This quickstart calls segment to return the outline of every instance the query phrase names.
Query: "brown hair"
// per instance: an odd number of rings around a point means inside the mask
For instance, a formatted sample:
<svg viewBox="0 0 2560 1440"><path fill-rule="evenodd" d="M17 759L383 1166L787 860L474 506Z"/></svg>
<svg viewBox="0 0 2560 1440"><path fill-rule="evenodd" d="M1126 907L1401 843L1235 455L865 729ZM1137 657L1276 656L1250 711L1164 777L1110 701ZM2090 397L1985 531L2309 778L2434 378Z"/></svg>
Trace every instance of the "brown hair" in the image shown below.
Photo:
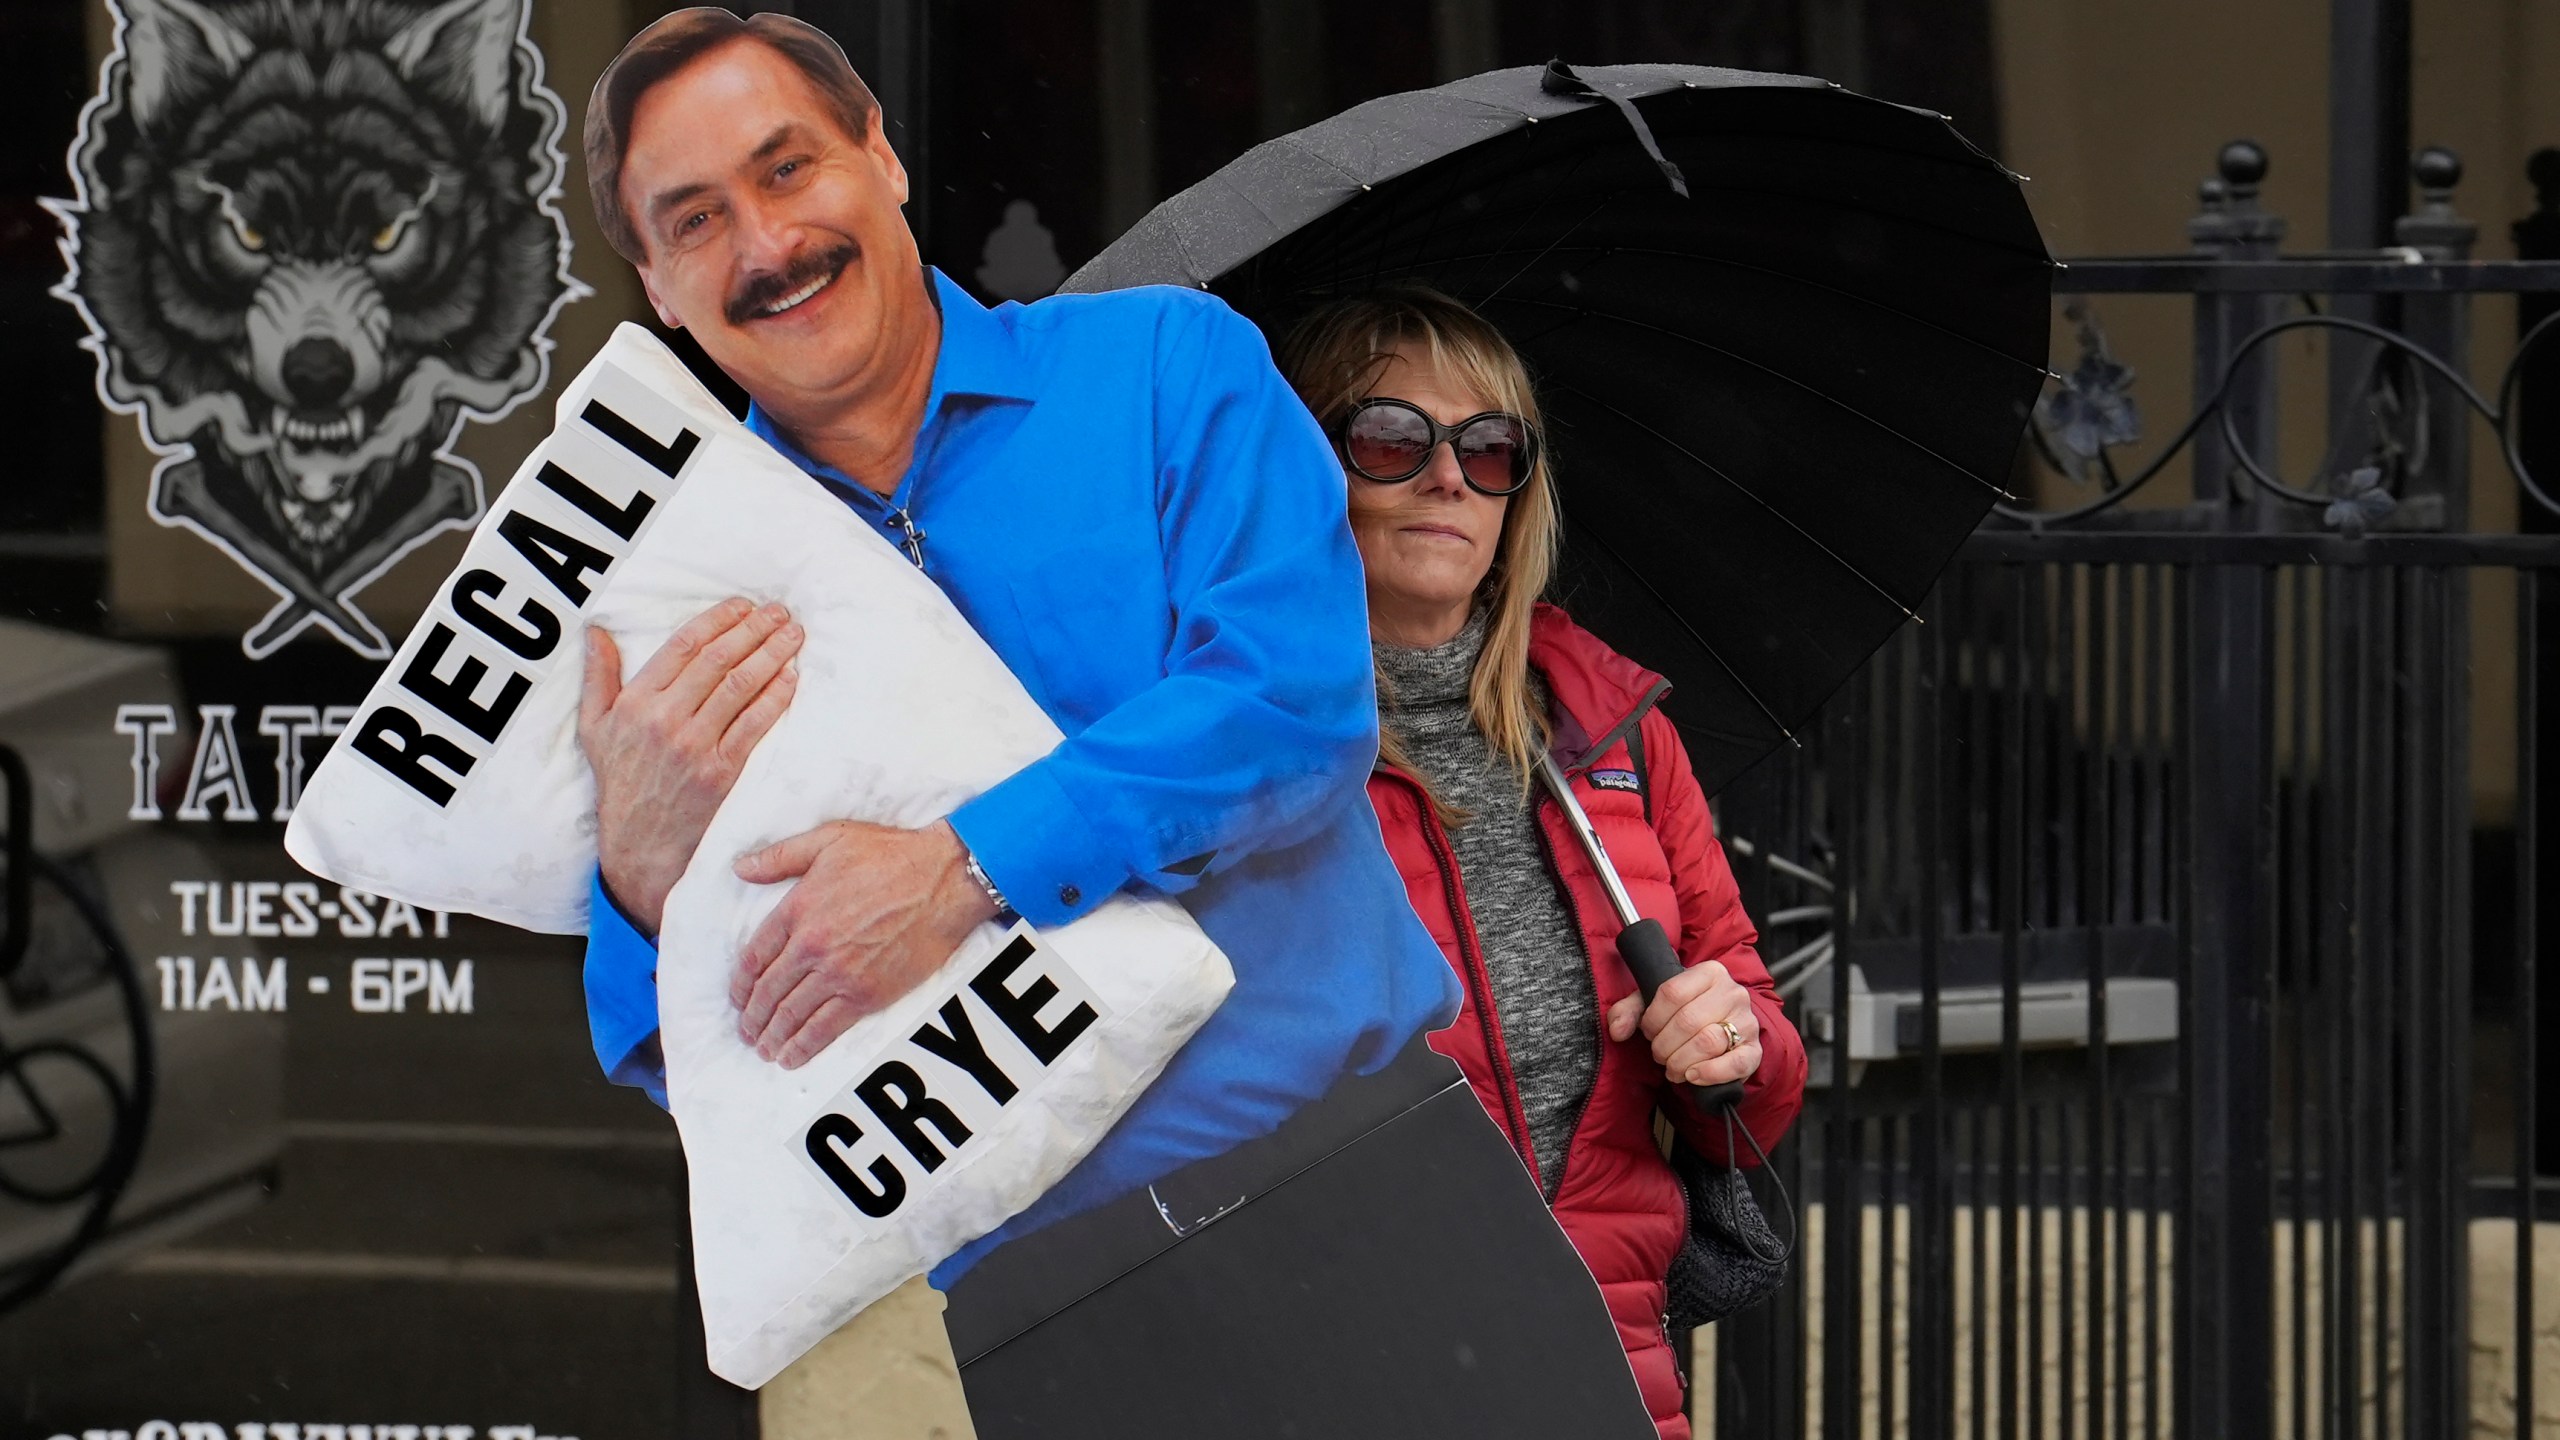
<svg viewBox="0 0 2560 1440"><path fill-rule="evenodd" d="M618 194L631 119L642 96L707 53L743 38L769 46L808 77L848 136L859 142L867 138L878 111L877 101L834 40L818 28L791 16L767 11L746 19L718 6L697 6L672 12L639 31L599 75L584 116L584 147L590 197L602 234L617 252L635 265L644 263L645 244Z"/></svg>
<svg viewBox="0 0 2560 1440"><path fill-rule="evenodd" d="M1330 436L1368 395L1398 344L1419 344L1440 372L1544 433L1531 379L1517 352L1494 326L1459 301L1426 286L1400 285L1325 304L1294 325L1278 350L1279 367ZM1527 483L1510 497L1497 554L1476 599L1489 612L1487 635L1470 684L1470 714L1476 728L1517 771L1525 794L1548 736L1547 718L1532 705L1527 680L1531 615L1554 573L1562 526L1546 446L1541 445ZM1381 730L1381 758L1414 776L1444 819L1461 818L1422 782L1393 736Z"/></svg>

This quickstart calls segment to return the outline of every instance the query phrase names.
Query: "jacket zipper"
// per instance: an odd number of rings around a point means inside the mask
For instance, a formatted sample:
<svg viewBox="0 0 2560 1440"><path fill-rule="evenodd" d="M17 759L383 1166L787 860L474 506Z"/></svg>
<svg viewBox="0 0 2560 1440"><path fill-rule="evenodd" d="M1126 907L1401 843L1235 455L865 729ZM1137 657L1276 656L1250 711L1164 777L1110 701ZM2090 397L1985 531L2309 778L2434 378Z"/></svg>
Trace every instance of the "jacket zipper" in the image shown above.
<svg viewBox="0 0 2560 1440"><path fill-rule="evenodd" d="M1381 769L1412 789L1421 812L1425 836L1438 867L1465 971L1467 985L1475 1007L1487 1054L1505 1110L1505 1124L1516 1152L1535 1170L1524 1107L1519 1100L1505 1050L1497 1038L1489 981L1484 978L1482 960L1472 940L1472 920L1459 885L1454 857L1436 817L1430 813L1428 798L1417 785L1391 769Z"/></svg>
<svg viewBox="0 0 2560 1440"><path fill-rule="evenodd" d="M1552 1208L1569 1169L1575 1141L1597 1096L1602 1068L1606 1066L1609 1043L1605 1009L1596 1003L1597 965L1582 907L1570 884L1564 879L1544 817L1555 806L1552 798L1542 797L1539 803L1537 827L1541 848L1557 888L1564 897L1587 970L1592 974L1595 986L1595 1024L1598 1046L1592 1085L1577 1109L1573 1125L1567 1131L1559 1157L1553 1186L1545 1188L1545 1197Z"/></svg>
<svg viewBox="0 0 2560 1440"><path fill-rule="evenodd" d="M1679 1202L1681 1219L1679 1249L1675 1248L1673 1264L1677 1266L1679 1250L1686 1247L1692 1228L1694 1217L1684 1178L1681 1174L1678 1166L1666 1157L1666 1163L1672 1171ZM1662 1332L1667 1347L1671 1342L1668 1332L1669 1274L1667 1269L1664 1279L1664 1308L1660 1316L1658 1327ZM1687 1360L1681 1359L1681 1367L1684 1374L1688 1373ZM1674 1145L1681 1143L1675 1131ZM1694 1375L1690 1380L1694 1387Z"/></svg>
<svg viewBox="0 0 2560 1440"><path fill-rule="evenodd" d="M1413 792L1420 808L1424 831L1443 882L1443 888L1487 1053L1504 1106L1513 1145L1536 1177L1537 1167L1525 1115L1507 1057L1497 1038L1489 981L1484 978L1482 959L1471 942L1472 922L1456 877L1455 860L1436 817L1430 813L1428 798L1412 780L1392 768L1381 766L1378 773L1390 775ZM1539 801L1539 839L1549 870L1570 911L1587 970L1597 979L1597 967L1580 902L1562 876L1543 814L1555 804L1550 796ZM1592 764L1644 717L1670 688L1667 681L1658 681L1569 768L1577 770ZM1555 1185L1540 1187L1551 1208L1569 1168L1574 1141L1597 1095L1599 1070L1595 1065L1593 1085L1578 1108L1558 1159ZM1594 1019L1599 1059L1605 1065L1609 1042L1604 1012L1595 1004ZM1686 1234L1686 1197L1683 1191L1684 1234Z"/></svg>

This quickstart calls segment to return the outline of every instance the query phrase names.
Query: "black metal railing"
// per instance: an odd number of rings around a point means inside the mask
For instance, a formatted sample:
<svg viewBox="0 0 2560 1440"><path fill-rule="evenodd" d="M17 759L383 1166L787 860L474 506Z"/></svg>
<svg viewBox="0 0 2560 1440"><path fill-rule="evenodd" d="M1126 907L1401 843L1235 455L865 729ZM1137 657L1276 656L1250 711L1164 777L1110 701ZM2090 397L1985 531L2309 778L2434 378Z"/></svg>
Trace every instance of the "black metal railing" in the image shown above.
<svg viewBox="0 0 2560 1440"><path fill-rule="evenodd" d="M2560 320L2527 306L2513 362L2486 388L2469 382L2470 296L2560 292L2560 256L2474 263L2447 152L2418 158L2421 203L2390 252L2282 257L2283 223L2257 205L2264 152L2235 144L2206 188L2192 255L2071 262L2062 279L2085 352L2038 412L2037 462L2097 494L1997 515L1970 541L1922 612L1830 705L1820 729L1719 796L1718 813L1771 961L1813 1055L1816 1091L1777 1163L1809 1226L1794 1282L1759 1312L1720 1325L1698 1414L1722 1436L2444 1436L2531 1432L2535 1226L2560 1224L2553 1186L2537 1174L2536 904L2552 725L2542 707L2560 535L2473 533L2471 439L2482 420L2527 513L2555 502L2524 399L2560 361ZM2097 301L2123 293L2193 295L2197 413L2141 465L2118 463L2137 433ZM2277 464L2278 333L2328 336L2329 443L2305 476ZM2510 1288L2512 1323L2473 1333L2473 1277ZM2186 503L2156 496L2185 461Z"/></svg>
<svg viewBox="0 0 2560 1440"><path fill-rule="evenodd" d="M100 949L120 1002L124 1065L116 1066L91 1037L0 1037L0 1093L7 1101L0 1126L0 1196L24 1227L7 1238L37 1237L32 1251L0 1250L0 1315L43 1294L109 1232L118 1204L138 1167L156 1095L155 1037L138 970L104 904L66 868L39 853L34 842L34 794L29 768L16 750L0 744L0 996L14 997L37 932L38 880ZM58 1142L76 1133L64 1124L64 1097L93 1090L104 1098L97 1111L109 1120L109 1133L83 1161L63 1162Z"/></svg>

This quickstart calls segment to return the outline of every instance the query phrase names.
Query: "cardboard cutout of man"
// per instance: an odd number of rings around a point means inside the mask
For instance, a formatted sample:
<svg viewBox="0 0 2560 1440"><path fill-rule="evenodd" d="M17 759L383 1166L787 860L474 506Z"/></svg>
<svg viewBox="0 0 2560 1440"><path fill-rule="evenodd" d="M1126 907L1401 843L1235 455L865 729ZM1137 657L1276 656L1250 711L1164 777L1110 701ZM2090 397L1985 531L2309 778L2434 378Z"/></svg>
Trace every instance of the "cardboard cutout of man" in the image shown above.
<svg viewBox="0 0 2560 1440"><path fill-rule="evenodd" d="M585 136L597 215L666 323L686 329L754 401L747 423L875 524L937 582L1070 737L1051 754L925 830L834 823L737 861L746 879L799 882L741 959L733 985L744 1039L777 1064L796 1065L942 964L972 928L1006 906L1037 926L1063 925L1130 884L1180 896L1236 967L1236 991L1112 1136L1038 1206L943 1269L946 1282L992 1245L1272 1128L1346 1072L1373 1072L1455 1011L1455 981L1408 909L1360 790L1375 751L1374 706L1362 583L1330 447L1271 365L1261 333L1214 298L1166 288L987 309L922 262L900 210L908 183L871 100L830 39L789 17L690 9L644 30L599 81ZM787 615L733 601L682 628L626 685L612 637L591 633L580 733L597 778L600 875L586 970L598 1057L613 1078L664 1092L655 1057L654 935L665 898L756 741L789 703L799 631Z"/></svg>
<svg viewBox="0 0 2560 1440"><path fill-rule="evenodd" d="M937 969L975 926L1010 909L1035 926L1062 926L1127 886L1177 896L1234 967L1229 998L1085 1160L1027 1210L943 1263L931 1280L947 1290L993 1249L1053 1225L1055 1232L996 1256L954 1300L953 1332L980 1435L1405 1434L1445 1421L1478 1435L1652 1434L1600 1297L1498 1132L1424 1035L1457 1012L1457 980L1410 909L1363 791L1377 748L1366 597L1339 464L1252 325L1209 295L1162 287L986 308L922 262L901 213L908 182L869 94L830 39L796 19L704 8L674 13L639 34L601 77L587 115L586 154L598 219L667 324L686 329L754 401L746 423L883 533L939 585L1067 737L1050 753L923 830L834 822L734 861L743 879L797 884L750 942L732 980L743 1039L776 1064L795 1066ZM686 624L626 682L612 637L590 634L579 733L596 777L599 867L586 973L596 1052L610 1077L663 1095L651 940L667 897L754 746L790 702L799 631L786 613L737 600Z"/></svg>

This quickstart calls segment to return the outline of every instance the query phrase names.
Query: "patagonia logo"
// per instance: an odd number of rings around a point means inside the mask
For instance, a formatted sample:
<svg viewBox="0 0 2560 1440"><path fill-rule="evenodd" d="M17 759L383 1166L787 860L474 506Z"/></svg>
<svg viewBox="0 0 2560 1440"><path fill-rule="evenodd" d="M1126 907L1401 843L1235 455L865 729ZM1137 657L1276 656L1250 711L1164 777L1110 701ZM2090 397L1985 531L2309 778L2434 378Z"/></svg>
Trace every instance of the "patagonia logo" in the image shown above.
<svg viewBox="0 0 2560 1440"><path fill-rule="evenodd" d="M1634 771L1623 769L1596 769L1588 772L1588 780L1596 788L1636 793L1641 789L1639 778Z"/></svg>

